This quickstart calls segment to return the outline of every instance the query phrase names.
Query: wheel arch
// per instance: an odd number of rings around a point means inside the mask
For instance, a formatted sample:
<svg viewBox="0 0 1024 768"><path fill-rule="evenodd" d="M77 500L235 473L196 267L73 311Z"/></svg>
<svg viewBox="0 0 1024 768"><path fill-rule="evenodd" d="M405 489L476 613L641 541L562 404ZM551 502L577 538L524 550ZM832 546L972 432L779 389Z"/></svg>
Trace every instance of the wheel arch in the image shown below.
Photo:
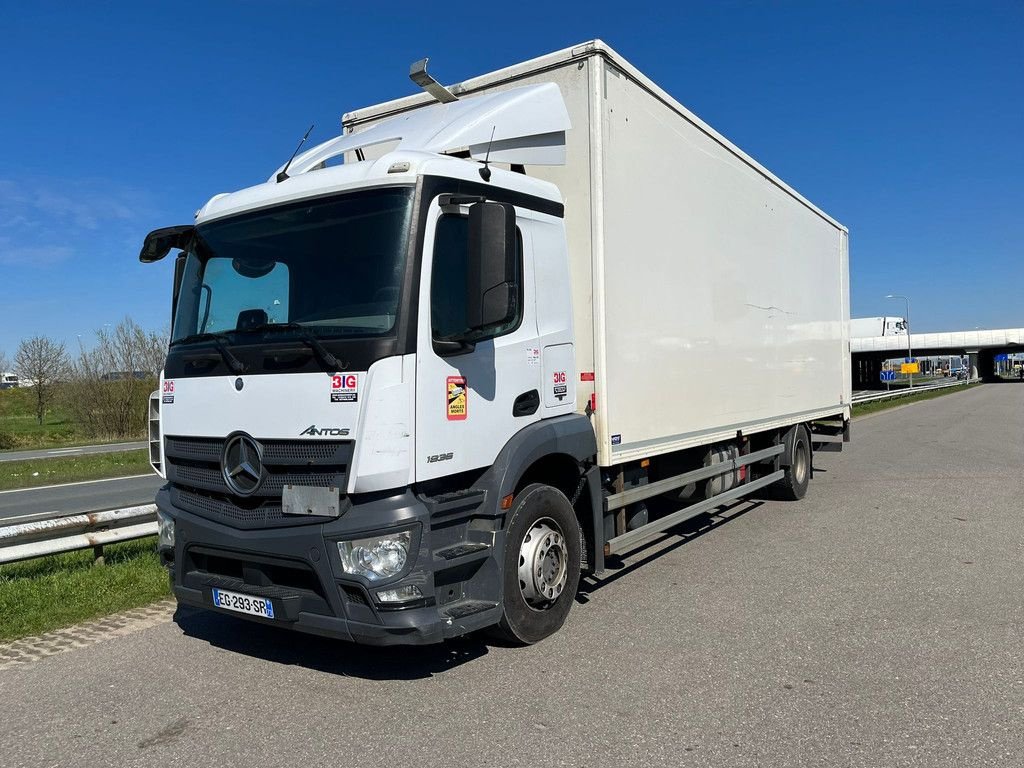
<svg viewBox="0 0 1024 768"><path fill-rule="evenodd" d="M589 419L581 414L571 414L531 424L516 434L500 452L490 471L490 484L495 490L493 503L497 505L505 498L532 483L540 483L558 488L571 502L582 479L583 488L573 506L579 523L583 541L584 569L589 572L603 568L603 553L595 540L596 520L600 515L599 501L600 497L599 474L594 465L597 451L596 438Z"/></svg>
<svg viewBox="0 0 1024 768"><path fill-rule="evenodd" d="M588 418L578 413L534 423L526 427L515 435L498 454L491 468L492 480L499 499L511 494L523 486L522 480L528 472L545 473L561 476L565 474L565 467L571 462L577 466L576 480L579 478L579 470L592 463L597 451L596 438Z"/></svg>
<svg viewBox="0 0 1024 768"><path fill-rule="evenodd" d="M793 447L795 442L795 438L798 429L802 429L806 437L809 449L813 457L813 445L811 425L807 422L801 422L781 431L780 435L780 439L784 447L783 453L779 455L779 467L788 467L792 465Z"/></svg>

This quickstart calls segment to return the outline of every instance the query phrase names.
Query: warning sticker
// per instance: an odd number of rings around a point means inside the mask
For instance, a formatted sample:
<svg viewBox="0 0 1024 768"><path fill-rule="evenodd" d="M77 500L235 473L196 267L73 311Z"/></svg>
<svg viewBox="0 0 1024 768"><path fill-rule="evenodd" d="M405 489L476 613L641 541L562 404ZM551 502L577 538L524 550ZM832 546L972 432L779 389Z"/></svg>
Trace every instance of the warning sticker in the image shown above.
<svg viewBox="0 0 1024 768"><path fill-rule="evenodd" d="M536 347L527 347L526 352L527 364L533 366L539 365L541 357L540 349Z"/></svg>
<svg viewBox="0 0 1024 768"><path fill-rule="evenodd" d="M162 403L169 404L174 402L175 385L173 380L164 380L162 387Z"/></svg>
<svg viewBox="0 0 1024 768"><path fill-rule="evenodd" d="M448 420L466 420L468 411L468 395L465 377L451 376L446 378L446 411Z"/></svg>
<svg viewBox="0 0 1024 768"><path fill-rule="evenodd" d="M358 399L358 374L334 374L331 378L330 400L332 403L345 402L356 402Z"/></svg>

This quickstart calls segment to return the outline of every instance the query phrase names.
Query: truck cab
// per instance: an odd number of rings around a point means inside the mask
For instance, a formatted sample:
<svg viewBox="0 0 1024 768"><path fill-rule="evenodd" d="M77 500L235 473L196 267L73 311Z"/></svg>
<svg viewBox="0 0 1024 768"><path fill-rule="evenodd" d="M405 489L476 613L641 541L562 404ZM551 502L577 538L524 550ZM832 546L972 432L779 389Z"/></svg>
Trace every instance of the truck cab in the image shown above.
<svg viewBox="0 0 1024 768"><path fill-rule="evenodd" d="M236 610L303 630L368 642L432 642L500 621L502 519L539 456L538 474L566 474L565 485L576 488L596 450L590 422L576 411L572 316L561 197L555 185L498 166L401 146L374 159L329 165L324 162L374 143L372 133L311 150L262 185L210 199L190 226L157 230L148 238L141 257L148 262L176 250L172 335L154 420L154 465L169 483L158 493L162 552L179 602ZM561 499L562 515L548 514L543 549L525 547L544 572L530 577L531 612L546 608L565 591L575 592L581 552L573 512ZM521 111L551 100L551 88L533 88L488 102L485 108L495 126L511 106ZM441 122L459 144L472 140L456 113ZM533 124L564 128L564 113ZM537 632L519 626L511 634L529 642ZM515 136L498 132L507 158ZM479 122L481 110L461 110Z"/></svg>

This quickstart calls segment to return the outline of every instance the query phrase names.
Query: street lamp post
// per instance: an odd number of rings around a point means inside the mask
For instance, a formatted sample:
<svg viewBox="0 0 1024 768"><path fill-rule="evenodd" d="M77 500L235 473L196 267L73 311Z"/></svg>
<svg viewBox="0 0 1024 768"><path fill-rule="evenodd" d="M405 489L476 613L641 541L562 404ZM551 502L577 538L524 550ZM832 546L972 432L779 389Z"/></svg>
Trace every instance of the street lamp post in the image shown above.
<svg viewBox="0 0 1024 768"><path fill-rule="evenodd" d="M903 295L895 295L891 294L884 297L888 299L903 299L906 303L906 318L907 342L907 356L909 361L912 362L913 358L911 343L910 308L910 302L908 297ZM909 374L909 388L913 387L913 373Z"/></svg>

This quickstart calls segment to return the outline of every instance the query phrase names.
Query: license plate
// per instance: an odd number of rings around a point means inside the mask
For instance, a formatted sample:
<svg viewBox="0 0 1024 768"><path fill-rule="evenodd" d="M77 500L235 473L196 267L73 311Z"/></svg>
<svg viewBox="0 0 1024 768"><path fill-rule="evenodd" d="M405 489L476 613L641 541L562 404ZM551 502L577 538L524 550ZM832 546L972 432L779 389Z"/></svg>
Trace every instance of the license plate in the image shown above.
<svg viewBox="0 0 1024 768"><path fill-rule="evenodd" d="M221 590L214 588L211 592L214 606L232 611L269 618L275 618L272 602L268 599Z"/></svg>

